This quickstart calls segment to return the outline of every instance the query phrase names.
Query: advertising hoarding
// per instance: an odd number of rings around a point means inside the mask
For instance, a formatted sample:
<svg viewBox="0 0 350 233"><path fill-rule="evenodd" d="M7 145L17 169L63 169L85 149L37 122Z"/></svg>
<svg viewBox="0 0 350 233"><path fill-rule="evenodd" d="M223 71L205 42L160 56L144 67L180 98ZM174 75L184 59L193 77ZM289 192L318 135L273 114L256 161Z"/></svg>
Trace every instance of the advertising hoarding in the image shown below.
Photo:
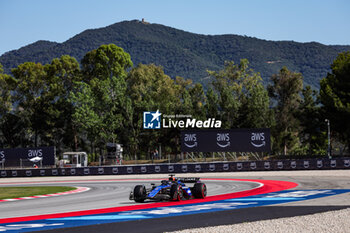
<svg viewBox="0 0 350 233"><path fill-rule="evenodd" d="M185 130L181 132L181 151L184 152L270 152L271 148L270 143L270 129L266 128L262 128L258 129L242 129L220 130L212 129L214 130Z"/></svg>

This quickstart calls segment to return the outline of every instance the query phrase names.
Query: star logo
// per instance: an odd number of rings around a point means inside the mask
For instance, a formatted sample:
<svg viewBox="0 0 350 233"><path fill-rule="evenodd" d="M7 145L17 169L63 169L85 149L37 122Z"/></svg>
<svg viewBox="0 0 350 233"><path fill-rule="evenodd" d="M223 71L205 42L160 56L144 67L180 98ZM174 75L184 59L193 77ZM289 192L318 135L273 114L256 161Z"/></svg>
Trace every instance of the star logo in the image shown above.
<svg viewBox="0 0 350 233"><path fill-rule="evenodd" d="M143 128L146 129L160 129L161 127L161 114L158 109L156 112L144 112L143 115Z"/></svg>
<svg viewBox="0 0 350 233"><path fill-rule="evenodd" d="M151 114L153 117L151 121L152 122L155 120L159 121L159 117L161 116L161 112L160 114L158 109L155 113L151 113Z"/></svg>

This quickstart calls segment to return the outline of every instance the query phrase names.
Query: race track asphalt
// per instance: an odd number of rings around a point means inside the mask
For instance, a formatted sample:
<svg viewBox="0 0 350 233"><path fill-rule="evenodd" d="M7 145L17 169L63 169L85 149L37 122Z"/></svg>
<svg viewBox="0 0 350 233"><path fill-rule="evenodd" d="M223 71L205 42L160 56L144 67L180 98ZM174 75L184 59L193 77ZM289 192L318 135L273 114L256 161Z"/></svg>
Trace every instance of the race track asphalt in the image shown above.
<svg viewBox="0 0 350 233"><path fill-rule="evenodd" d="M105 208L121 206L127 206L139 204L128 199L130 192L136 184L145 184L146 186L152 183L158 184L161 180L153 180L147 181L139 180L107 179L98 181L91 180L87 180L79 182L75 181L57 182L53 181L43 182L26 182L20 184L12 183L11 186L56 186L77 186L90 188L90 190L86 192L75 194L55 197L41 198L29 200L24 200L9 202L4 202L0 203L0 219L7 218L49 214L69 212ZM208 196L237 192L252 189L260 185L256 183L233 181L205 181L208 191ZM0 182L0 186L9 186L9 184L4 184Z"/></svg>
<svg viewBox="0 0 350 233"><path fill-rule="evenodd" d="M338 210L350 207L350 193L340 194L340 195L276 205L222 211L185 216L181 216L131 221L61 229L44 231L39 232L158 232L172 231L191 228L232 224L239 223L304 215L334 210ZM3 210L0 204L0 219L5 217L12 216L35 215L39 213L50 213L62 211L73 211L79 209L101 208L119 205L129 205L134 204L127 199L130 190L138 181L116 181L115 177L100 177L96 178L88 177L81 177L69 182L64 181L59 185L72 185L89 187L93 190L84 193L71 195L62 197L57 197L40 200L28 200L10 203L12 206L7 206ZM350 189L350 170L345 171L340 170L336 171L277 172L233 173L186 174L186 176L198 176L208 178L230 178L292 181L299 185L294 190L333 189ZM242 183L218 182L211 182L207 181L208 187L209 195L214 195L241 190L248 189L249 185ZM0 180L0 185L23 185L23 180L8 180ZM144 178L144 176L123 177L119 175L118 179L135 179ZM152 175L145 178L159 178L161 177ZM12 211L3 215L3 211L13 209ZM49 183L38 183L41 185L53 185ZM33 177L31 180L24 180L31 182L36 181ZM36 180L40 182L48 182L43 180ZM25 205L24 202L33 202ZM78 202L80 205L73 205Z"/></svg>

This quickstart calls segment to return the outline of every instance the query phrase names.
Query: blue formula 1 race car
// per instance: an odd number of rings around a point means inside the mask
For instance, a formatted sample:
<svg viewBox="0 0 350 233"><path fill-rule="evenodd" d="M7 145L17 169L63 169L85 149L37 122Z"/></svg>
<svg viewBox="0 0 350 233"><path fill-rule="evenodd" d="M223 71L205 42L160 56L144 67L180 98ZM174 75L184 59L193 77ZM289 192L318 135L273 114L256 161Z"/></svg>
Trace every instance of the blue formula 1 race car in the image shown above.
<svg viewBox="0 0 350 233"><path fill-rule="evenodd" d="M129 199L138 202L144 202L146 199L158 201L175 201L186 200L194 198L205 198L207 194L207 189L205 184L200 181L200 178L177 178L173 175L168 175L170 176L168 180L162 180L160 185L151 184L151 188L146 188L145 185L136 185L133 190L130 194ZM187 183L194 183L194 187L189 187L184 184Z"/></svg>

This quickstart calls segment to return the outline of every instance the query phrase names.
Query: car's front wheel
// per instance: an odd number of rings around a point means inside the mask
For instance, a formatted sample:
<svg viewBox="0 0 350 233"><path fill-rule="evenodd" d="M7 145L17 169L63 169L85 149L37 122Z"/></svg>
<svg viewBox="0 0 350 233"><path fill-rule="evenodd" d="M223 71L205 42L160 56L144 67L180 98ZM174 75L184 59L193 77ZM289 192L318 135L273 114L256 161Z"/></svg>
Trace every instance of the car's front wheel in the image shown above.
<svg viewBox="0 0 350 233"><path fill-rule="evenodd" d="M144 185L137 185L136 187L135 185L134 192L134 198L135 202L139 202L143 203L146 198L146 189Z"/></svg>
<svg viewBox="0 0 350 233"><path fill-rule="evenodd" d="M207 189L205 184L203 183L196 183L193 188L193 196L196 198L205 198L207 194Z"/></svg>
<svg viewBox="0 0 350 233"><path fill-rule="evenodd" d="M183 192L181 186L177 184L172 184L171 188L170 189L170 196L171 200L175 201L179 201L181 200L183 196Z"/></svg>

